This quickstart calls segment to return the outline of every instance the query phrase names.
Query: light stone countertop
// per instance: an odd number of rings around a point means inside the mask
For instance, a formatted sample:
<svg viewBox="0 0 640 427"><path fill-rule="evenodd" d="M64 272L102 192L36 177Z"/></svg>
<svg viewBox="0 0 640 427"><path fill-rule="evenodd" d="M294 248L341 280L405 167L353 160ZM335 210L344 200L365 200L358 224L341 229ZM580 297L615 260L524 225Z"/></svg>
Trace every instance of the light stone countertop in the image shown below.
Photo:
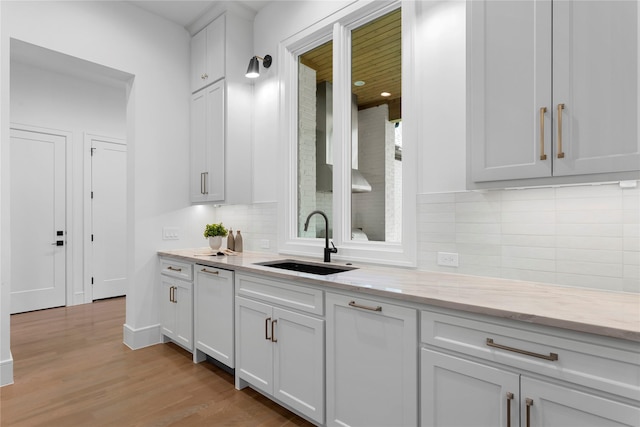
<svg viewBox="0 0 640 427"><path fill-rule="evenodd" d="M321 259L263 253L247 252L234 256L206 256L213 251L206 247L202 248L163 251L159 251L157 255L193 263L197 263L241 272L258 273L275 278L293 280L308 284L378 296L416 303L517 320L525 322L640 342L640 294L594 290L514 280L425 271L401 268L353 264L358 269L325 276L297 272L256 265L254 263L285 259L292 259L322 263ZM333 262L329 265L344 265L346 262Z"/></svg>

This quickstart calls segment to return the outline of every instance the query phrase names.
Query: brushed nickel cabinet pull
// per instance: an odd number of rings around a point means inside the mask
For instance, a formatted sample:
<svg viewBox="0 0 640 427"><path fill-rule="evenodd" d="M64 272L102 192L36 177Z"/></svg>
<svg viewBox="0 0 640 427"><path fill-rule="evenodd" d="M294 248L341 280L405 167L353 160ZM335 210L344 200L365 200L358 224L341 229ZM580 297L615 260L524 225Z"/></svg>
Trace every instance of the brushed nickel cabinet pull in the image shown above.
<svg viewBox="0 0 640 427"><path fill-rule="evenodd" d="M269 335L269 322L271 321L271 317L269 317L265 319L265 339L267 340L271 340L271 338Z"/></svg>
<svg viewBox="0 0 640 427"><path fill-rule="evenodd" d="M506 392L507 406L507 412L506 410L507 416L507 427L511 427L511 402L514 398L514 394L510 392Z"/></svg>
<svg viewBox="0 0 640 427"><path fill-rule="evenodd" d="M181 272L182 270L181 268L177 268L170 266L168 266L167 269L172 271Z"/></svg>
<svg viewBox="0 0 640 427"><path fill-rule="evenodd" d="M362 305L358 304L354 301L351 301L347 304L352 307L357 308L373 311L377 312L381 312L383 307L379 306L374 307Z"/></svg>
<svg viewBox="0 0 640 427"><path fill-rule="evenodd" d="M531 427L530 419L531 411L531 406L533 406L533 399L528 398L527 397L525 401L526 403L526 427Z"/></svg>
<svg viewBox="0 0 640 427"><path fill-rule="evenodd" d="M205 269L207 268L202 268L204 269L201 269L201 272L207 273L215 275L219 275L219 272L217 271L212 271Z"/></svg>
<svg viewBox="0 0 640 427"><path fill-rule="evenodd" d="M557 106L558 112L558 151L557 158L564 158L565 156L564 151L563 153L562 134L562 112L565 108L565 104L562 103Z"/></svg>
<svg viewBox="0 0 640 427"><path fill-rule="evenodd" d="M169 301L172 302L173 302L173 286L169 287Z"/></svg>
<svg viewBox="0 0 640 427"><path fill-rule="evenodd" d="M541 107L540 110L540 160L547 160L547 155L545 154L544 141L544 127L545 113L547 112L547 108L545 107Z"/></svg>
<svg viewBox="0 0 640 427"><path fill-rule="evenodd" d="M206 194L205 191L205 172L202 172L201 175L201 194Z"/></svg>
<svg viewBox="0 0 640 427"><path fill-rule="evenodd" d="M521 354L529 356L543 359L551 361L558 361L558 354L554 353L550 353L547 355L541 354L519 349L498 344L494 343L493 339L487 337L486 341L486 345L490 347L496 348Z"/></svg>
<svg viewBox="0 0 640 427"><path fill-rule="evenodd" d="M208 195L208 172L204 172L205 177L204 184L204 194L207 195Z"/></svg>
<svg viewBox="0 0 640 427"><path fill-rule="evenodd" d="M274 327L275 329L275 324L277 323L277 319L276 319L271 322L271 340L274 344L275 343L279 341L275 338L275 332Z"/></svg>
<svg viewBox="0 0 640 427"><path fill-rule="evenodd" d="M174 290L173 293L173 301L174 303L178 303L176 293L177 289L178 288L174 286L173 289Z"/></svg>

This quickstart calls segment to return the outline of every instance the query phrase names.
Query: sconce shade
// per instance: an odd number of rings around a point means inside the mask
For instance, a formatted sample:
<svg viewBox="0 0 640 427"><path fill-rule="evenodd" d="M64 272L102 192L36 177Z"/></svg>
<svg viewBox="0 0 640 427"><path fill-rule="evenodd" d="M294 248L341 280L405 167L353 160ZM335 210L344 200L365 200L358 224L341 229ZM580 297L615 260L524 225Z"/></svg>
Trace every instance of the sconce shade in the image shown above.
<svg viewBox="0 0 640 427"><path fill-rule="evenodd" d="M259 57L255 56L251 58L246 74L247 79L248 78L255 78L259 77L259 65L258 58Z"/></svg>
<svg viewBox="0 0 640 427"><path fill-rule="evenodd" d="M247 71L245 75L248 78L255 78L259 77L259 60L262 60L264 68L270 68L272 61L272 57L266 54L264 58L257 56L253 56L250 61Z"/></svg>

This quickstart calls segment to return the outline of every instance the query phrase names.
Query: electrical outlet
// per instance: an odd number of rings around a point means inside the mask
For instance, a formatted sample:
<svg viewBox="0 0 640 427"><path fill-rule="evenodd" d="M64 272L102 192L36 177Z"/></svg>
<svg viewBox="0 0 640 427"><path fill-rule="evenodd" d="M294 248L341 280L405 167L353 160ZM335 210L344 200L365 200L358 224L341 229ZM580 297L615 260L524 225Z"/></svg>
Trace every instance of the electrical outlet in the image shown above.
<svg viewBox="0 0 640 427"><path fill-rule="evenodd" d="M263 239L260 241L260 245L262 249L269 249L270 247L270 241L267 239Z"/></svg>
<svg viewBox="0 0 640 427"><path fill-rule="evenodd" d="M459 265L459 258L458 253L438 252L437 257L437 264L441 266L458 267Z"/></svg>
<svg viewBox="0 0 640 427"><path fill-rule="evenodd" d="M176 227L165 227L163 228L163 232L162 239L165 240L179 240L179 229Z"/></svg>

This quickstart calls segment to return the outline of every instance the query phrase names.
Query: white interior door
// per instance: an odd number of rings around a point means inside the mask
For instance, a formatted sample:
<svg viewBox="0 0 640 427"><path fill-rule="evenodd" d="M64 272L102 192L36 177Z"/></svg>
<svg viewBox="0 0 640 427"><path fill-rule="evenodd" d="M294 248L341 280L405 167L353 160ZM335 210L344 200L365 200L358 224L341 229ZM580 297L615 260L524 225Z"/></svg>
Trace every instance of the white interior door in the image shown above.
<svg viewBox="0 0 640 427"><path fill-rule="evenodd" d="M58 135L15 129L11 129L10 159L11 163L10 181L11 231L11 312L16 313L66 305L66 193L65 189L66 161L66 137Z"/></svg>
<svg viewBox="0 0 640 427"><path fill-rule="evenodd" d="M93 300L125 295L127 290L126 212L126 146L122 140L91 136L91 167L92 199L91 207L92 237L92 277L93 283L92 296Z"/></svg>

